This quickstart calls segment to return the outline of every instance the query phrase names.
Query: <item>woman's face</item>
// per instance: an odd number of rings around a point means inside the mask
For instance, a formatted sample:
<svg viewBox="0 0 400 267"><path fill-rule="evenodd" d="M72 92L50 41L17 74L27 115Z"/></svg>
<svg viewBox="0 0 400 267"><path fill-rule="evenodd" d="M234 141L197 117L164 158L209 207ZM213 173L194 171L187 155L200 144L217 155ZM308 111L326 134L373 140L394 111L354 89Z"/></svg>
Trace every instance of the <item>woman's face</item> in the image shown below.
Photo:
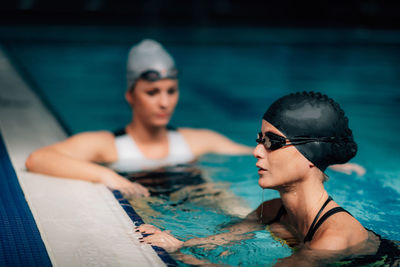
<svg viewBox="0 0 400 267"><path fill-rule="evenodd" d="M135 120L140 120L148 125L155 127L166 126L169 122L177 103L179 97L178 84L177 80L169 79L164 79L153 82L142 80L138 80L135 85L134 89L126 93L126 98L128 102L134 110L134 116Z"/></svg>
<svg viewBox="0 0 400 267"><path fill-rule="evenodd" d="M287 186L303 179L312 165L294 146L289 145L272 151L265 148L264 144L259 144L254 148L253 154L257 159L256 165L259 169L259 185L263 188L267 188L278 189L283 186ZM261 130L263 137L267 131L285 137L280 131L267 121L263 120Z"/></svg>

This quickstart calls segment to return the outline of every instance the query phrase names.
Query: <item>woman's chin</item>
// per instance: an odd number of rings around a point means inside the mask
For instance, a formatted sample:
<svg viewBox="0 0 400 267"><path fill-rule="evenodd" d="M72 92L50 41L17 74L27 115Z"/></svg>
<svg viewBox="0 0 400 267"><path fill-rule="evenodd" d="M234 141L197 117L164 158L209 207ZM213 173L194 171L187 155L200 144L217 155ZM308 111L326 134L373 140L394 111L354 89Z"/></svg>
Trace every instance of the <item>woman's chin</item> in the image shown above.
<svg viewBox="0 0 400 267"><path fill-rule="evenodd" d="M263 189L270 188L270 183L269 185L268 181L265 180L265 178L260 177L258 181L259 186Z"/></svg>
<svg viewBox="0 0 400 267"><path fill-rule="evenodd" d="M264 189L276 189L277 185L278 186L280 185L275 182L277 182L276 178L272 177L270 173L265 173L262 175L260 175L258 182L259 186Z"/></svg>
<svg viewBox="0 0 400 267"><path fill-rule="evenodd" d="M169 123L170 120L168 119L157 119L153 121L152 124L153 127L166 127Z"/></svg>

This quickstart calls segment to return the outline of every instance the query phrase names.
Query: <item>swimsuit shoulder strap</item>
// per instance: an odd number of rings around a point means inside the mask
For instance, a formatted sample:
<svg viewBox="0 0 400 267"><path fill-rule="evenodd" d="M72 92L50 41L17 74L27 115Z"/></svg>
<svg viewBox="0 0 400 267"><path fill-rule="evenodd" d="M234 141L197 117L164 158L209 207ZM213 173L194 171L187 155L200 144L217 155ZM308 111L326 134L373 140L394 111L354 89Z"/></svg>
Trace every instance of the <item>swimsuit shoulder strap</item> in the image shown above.
<svg viewBox="0 0 400 267"><path fill-rule="evenodd" d="M332 197L330 196L328 196L328 198L322 206L317 214L314 219L312 223L306 236L307 237L311 230L312 229L314 228L320 215L329 202L332 201Z"/></svg>
<svg viewBox="0 0 400 267"><path fill-rule="evenodd" d="M339 212L345 212L352 216L349 212L341 207L335 207L326 212L316 224L311 226L303 242L305 243L311 241L315 233L318 229L323 223L323 222L331 216ZM320 214L320 212L316 215L319 216ZM323 207L322 209L320 211L322 211Z"/></svg>
<svg viewBox="0 0 400 267"><path fill-rule="evenodd" d="M113 131L114 136L117 137L121 136L126 134L126 132L125 128L123 128Z"/></svg>
<svg viewBox="0 0 400 267"><path fill-rule="evenodd" d="M322 206L317 214L314 219L310 227L304 240L304 243L307 241L305 240L309 241L313 238L311 236L310 240L308 240L311 230L314 228L321 213L326 206L332 199L331 195L330 197L329 195L328 198ZM314 233L316 230L315 228L315 230Z"/></svg>
<svg viewBox="0 0 400 267"><path fill-rule="evenodd" d="M189 145L186 141L181 133L177 130L169 130L168 132L169 148L169 153L168 157L173 161L175 161L173 159L178 157L184 162L189 162L194 159L194 155L190 149Z"/></svg>
<svg viewBox="0 0 400 267"><path fill-rule="evenodd" d="M283 205L282 205L279 210L276 216L272 220L267 223L269 225L280 221L280 219L285 212L286 214L286 210Z"/></svg>

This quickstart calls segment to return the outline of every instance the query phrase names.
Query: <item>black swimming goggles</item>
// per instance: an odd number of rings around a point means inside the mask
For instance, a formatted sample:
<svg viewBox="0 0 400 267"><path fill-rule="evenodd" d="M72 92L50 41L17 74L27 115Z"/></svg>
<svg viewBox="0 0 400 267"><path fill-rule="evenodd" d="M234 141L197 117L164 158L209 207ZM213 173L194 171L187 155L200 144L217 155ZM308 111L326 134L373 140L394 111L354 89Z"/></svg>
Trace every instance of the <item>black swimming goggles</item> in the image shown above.
<svg viewBox="0 0 400 267"><path fill-rule="evenodd" d="M152 82L158 81L158 80L167 78L172 79L177 79L178 74L178 70L175 68L173 68L169 70L164 74L160 73L159 71L153 70L149 70L145 71L140 74L139 79L141 79Z"/></svg>
<svg viewBox="0 0 400 267"><path fill-rule="evenodd" d="M294 145L300 145L312 142L327 142L331 143L335 142L336 138L337 137L317 137L319 138L302 137L286 138L282 136L275 134L271 132L266 132L264 136L263 136L262 132L259 132L256 141L259 144L263 144L266 149L271 151L276 150L285 146ZM289 141L289 143L286 142Z"/></svg>

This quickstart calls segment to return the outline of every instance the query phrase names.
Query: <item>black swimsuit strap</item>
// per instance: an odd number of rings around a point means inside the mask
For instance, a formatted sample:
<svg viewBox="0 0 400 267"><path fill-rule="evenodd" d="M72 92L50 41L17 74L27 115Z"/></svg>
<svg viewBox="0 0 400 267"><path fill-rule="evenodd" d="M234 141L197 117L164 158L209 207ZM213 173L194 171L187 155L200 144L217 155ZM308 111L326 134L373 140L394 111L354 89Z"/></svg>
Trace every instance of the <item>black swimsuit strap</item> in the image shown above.
<svg viewBox="0 0 400 267"><path fill-rule="evenodd" d="M113 131L114 136L117 137L121 136L126 134L126 132L125 128L123 128Z"/></svg>
<svg viewBox="0 0 400 267"><path fill-rule="evenodd" d="M277 215L271 220L266 224L271 224L279 221L282 216L282 215L286 213L286 210L284 206L282 205L277 213ZM332 199L329 195L328 198L326 202L325 202L316 216L310 228L315 224L320 214L325 207Z"/></svg>
<svg viewBox="0 0 400 267"><path fill-rule="evenodd" d="M322 212L329 202L332 201L332 197L330 196L328 196L328 198L322 206L317 214L314 219L312 223L306 236L307 237L311 229L314 228L315 224L316 224L319 217Z"/></svg>
<svg viewBox="0 0 400 267"><path fill-rule="evenodd" d="M125 128L122 128L118 129L114 131L113 132L114 136L117 137L121 136L126 134L126 132ZM167 130L172 131L177 131L177 128L169 125L166 126Z"/></svg>
<svg viewBox="0 0 400 267"><path fill-rule="evenodd" d="M314 219L308 231L304 240L304 244L305 243L307 238L310 234L310 232L314 227L317 222L318 219L320 215L329 202L332 201L332 197L330 196L328 196L328 198L322 206L317 214Z"/></svg>
<svg viewBox="0 0 400 267"><path fill-rule="evenodd" d="M314 225L316 226L310 227L310 228L303 242L305 243L311 241L315 233L318 229L323 223L328 218L336 213L341 212L345 212L352 216L349 212L341 207L336 207L331 209L323 215L319 221Z"/></svg>

